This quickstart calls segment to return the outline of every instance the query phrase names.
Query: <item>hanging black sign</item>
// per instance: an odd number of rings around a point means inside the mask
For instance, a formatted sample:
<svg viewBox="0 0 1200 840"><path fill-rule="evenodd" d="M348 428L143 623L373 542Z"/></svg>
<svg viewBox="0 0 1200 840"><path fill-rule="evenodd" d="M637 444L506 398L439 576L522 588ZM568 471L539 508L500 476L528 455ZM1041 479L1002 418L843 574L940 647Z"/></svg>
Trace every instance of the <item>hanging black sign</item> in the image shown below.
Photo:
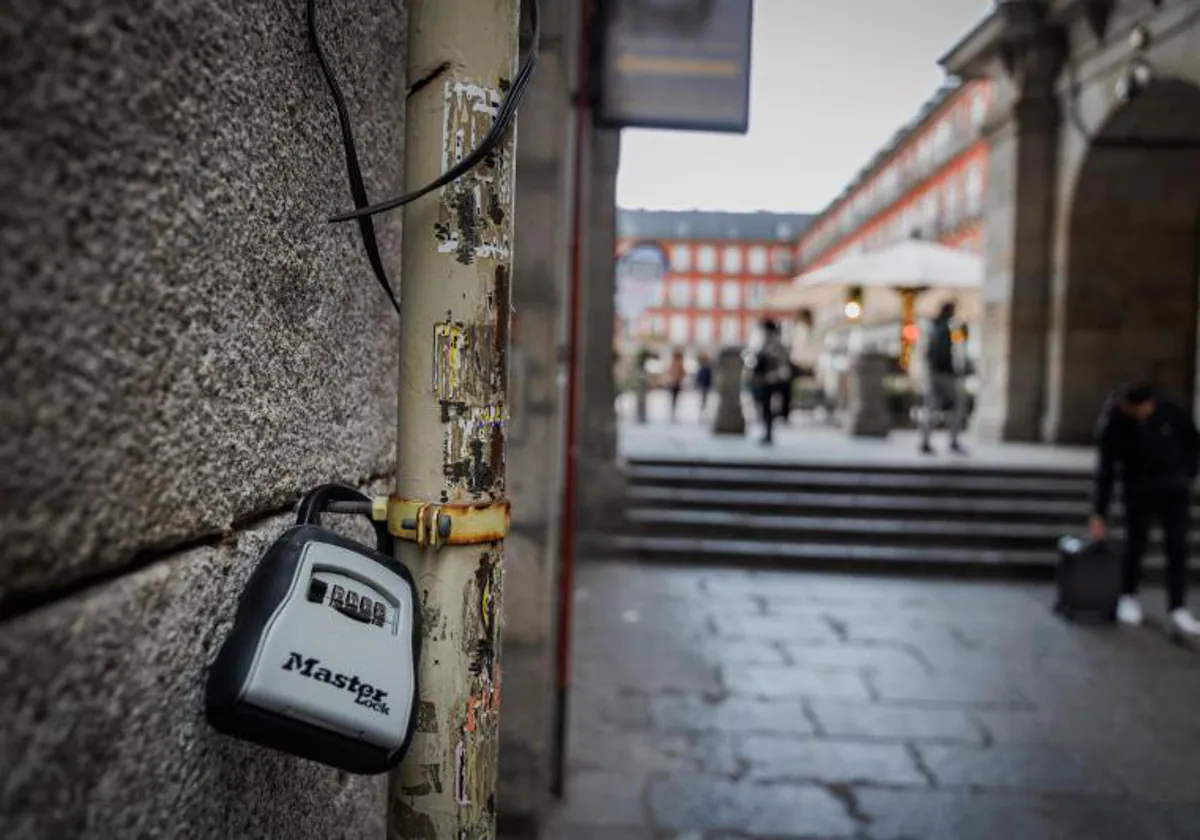
<svg viewBox="0 0 1200 840"><path fill-rule="evenodd" d="M745 133L748 127L752 16L753 0L608 0L602 4L595 119L599 125L609 128L652 128L734 133Z"/></svg>

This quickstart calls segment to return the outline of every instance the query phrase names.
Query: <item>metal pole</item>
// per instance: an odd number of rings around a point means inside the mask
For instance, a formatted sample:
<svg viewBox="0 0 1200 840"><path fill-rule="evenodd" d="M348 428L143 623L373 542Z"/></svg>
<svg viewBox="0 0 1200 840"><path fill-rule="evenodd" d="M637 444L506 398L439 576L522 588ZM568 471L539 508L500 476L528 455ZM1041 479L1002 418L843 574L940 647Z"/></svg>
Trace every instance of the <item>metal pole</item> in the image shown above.
<svg viewBox="0 0 1200 840"><path fill-rule="evenodd" d="M437 531L454 533L456 512L465 515L505 502L505 448L515 147L512 131L494 153L461 180L405 206L396 491L400 504L430 505L412 518L431 515ZM502 530L486 542L434 548L400 540L396 556L413 570L421 602L424 634L416 731L409 755L390 779L388 833L395 840L486 840L495 836L500 686L500 627L502 584ZM520 0L410 0L408 7L408 104L406 124L406 181L410 188L430 182L479 146L516 71Z"/></svg>
<svg viewBox="0 0 1200 840"><path fill-rule="evenodd" d="M556 656L556 691L553 726L553 758L551 772L551 791L554 798L562 799L565 795L572 622L574 595L574 568L579 426L579 345L581 337L581 312L584 265L584 215L589 188L585 181L585 156L591 144L590 79L591 43L594 7L592 0L582 0L580 8L578 70L575 95L575 130L572 171L571 266L567 300L567 376L565 400L565 455L559 578Z"/></svg>

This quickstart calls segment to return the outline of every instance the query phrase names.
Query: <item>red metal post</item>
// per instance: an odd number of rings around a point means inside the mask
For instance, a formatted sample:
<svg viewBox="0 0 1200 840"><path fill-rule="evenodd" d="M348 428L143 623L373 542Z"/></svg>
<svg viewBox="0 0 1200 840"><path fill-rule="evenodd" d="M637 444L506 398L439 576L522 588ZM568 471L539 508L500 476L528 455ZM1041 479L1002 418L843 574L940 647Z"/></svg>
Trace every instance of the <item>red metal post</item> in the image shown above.
<svg viewBox="0 0 1200 840"><path fill-rule="evenodd" d="M580 304L584 270L583 228L585 209L585 152L589 144L590 122L590 43L593 3L585 1L581 7L577 87L575 93L576 127L573 157L572 187L574 191L571 225L571 264L568 288L567 371L565 425L565 467L561 534L556 669L557 684L553 749L552 794L561 799L565 792L565 767L568 706L570 679L570 648L572 627L574 534L578 453Z"/></svg>

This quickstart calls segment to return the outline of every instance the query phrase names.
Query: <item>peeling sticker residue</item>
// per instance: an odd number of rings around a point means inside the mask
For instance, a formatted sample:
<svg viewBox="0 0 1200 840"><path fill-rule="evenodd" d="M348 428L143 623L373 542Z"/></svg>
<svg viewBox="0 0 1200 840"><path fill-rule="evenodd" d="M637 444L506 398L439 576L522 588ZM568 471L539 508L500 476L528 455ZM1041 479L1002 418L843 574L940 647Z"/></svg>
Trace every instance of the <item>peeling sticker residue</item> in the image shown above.
<svg viewBox="0 0 1200 840"><path fill-rule="evenodd" d="M510 221L513 193L513 134L511 130L497 147L470 172L442 191L438 222L435 229L439 253L456 253L460 263L469 264L479 258L506 259L511 255ZM502 99L501 92L467 82L450 80L444 85L444 105L442 171L447 171L478 147L492 125Z"/></svg>
<svg viewBox="0 0 1200 840"><path fill-rule="evenodd" d="M466 742L466 732L460 736L455 748L455 800L459 806L466 806L470 804L470 800L467 791Z"/></svg>
<svg viewBox="0 0 1200 840"><path fill-rule="evenodd" d="M444 462L448 479L477 495L499 490L502 483L503 461L497 462L496 451L503 453L504 428L508 419L506 409L502 406L494 405L477 408L455 407L449 413L445 438Z"/></svg>
<svg viewBox="0 0 1200 840"><path fill-rule="evenodd" d="M443 403L454 403L461 402L462 381L461 372L465 355L467 338L463 326L451 323L437 323L434 328L433 377L433 388L436 398Z"/></svg>
<svg viewBox="0 0 1200 840"><path fill-rule="evenodd" d="M505 399L508 320L493 315L490 301L479 325L448 321L436 324L434 330L432 389L441 406L441 419L445 427L443 459L444 472L452 488L458 488L445 501L463 501L462 491L474 496L498 499L503 491L506 428L509 418ZM507 299L507 287L502 287L503 297Z"/></svg>
<svg viewBox="0 0 1200 840"><path fill-rule="evenodd" d="M432 375L434 396L445 406L454 405L476 407L485 407L496 399L494 395L501 387L493 370L496 354L493 345L494 330L489 324L482 327L464 325L456 322L443 322L434 325L433 369Z"/></svg>

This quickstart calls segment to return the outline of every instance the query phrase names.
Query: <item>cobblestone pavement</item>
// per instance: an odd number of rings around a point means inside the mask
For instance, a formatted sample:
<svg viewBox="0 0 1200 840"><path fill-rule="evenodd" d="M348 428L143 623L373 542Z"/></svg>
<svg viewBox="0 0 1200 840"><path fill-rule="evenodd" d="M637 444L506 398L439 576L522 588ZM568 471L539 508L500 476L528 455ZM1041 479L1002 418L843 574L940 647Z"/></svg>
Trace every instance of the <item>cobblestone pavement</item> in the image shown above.
<svg viewBox="0 0 1200 840"><path fill-rule="evenodd" d="M919 453L919 442L916 430L894 430L887 439L851 438L845 431L799 411L789 424L778 424L775 447L760 446L761 427L755 419L757 411L747 402L745 410L749 428L744 436L714 436L708 419L701 416L697 394L686 392L681 394L677 422L669 421L669 398L661 391L649 395L649 422L641 426L634 421L633 395L626 394L618 399L618 445L622 456L640 458L683 458L748 461L785 460L813 463L865 463L904 466L972 467L989 466L1090 469L1096 459L1093 448L1011 443L993 444L973 440L968 429L965 440L971 455L966 458L944 456L932 459ZM940 431L934 438L934 447L944 452L948 441ZM716 406L710 404L707 417L711 417Z"/></svg>
<svg viewBox="0 0 1200 840"><path fill-rule="evenodd" d="M938 582L705 569L658 568L611 562L585 565L578 574L568 798L551 822L551 840L732 840L736 838L854 838L858 840L1134 840L1200 837L1200 657L1169 642L1160 629L1068 626L1051 615L1044 587L998 583ZM1162 613L1159 594L1145 603Z"/></svg>

